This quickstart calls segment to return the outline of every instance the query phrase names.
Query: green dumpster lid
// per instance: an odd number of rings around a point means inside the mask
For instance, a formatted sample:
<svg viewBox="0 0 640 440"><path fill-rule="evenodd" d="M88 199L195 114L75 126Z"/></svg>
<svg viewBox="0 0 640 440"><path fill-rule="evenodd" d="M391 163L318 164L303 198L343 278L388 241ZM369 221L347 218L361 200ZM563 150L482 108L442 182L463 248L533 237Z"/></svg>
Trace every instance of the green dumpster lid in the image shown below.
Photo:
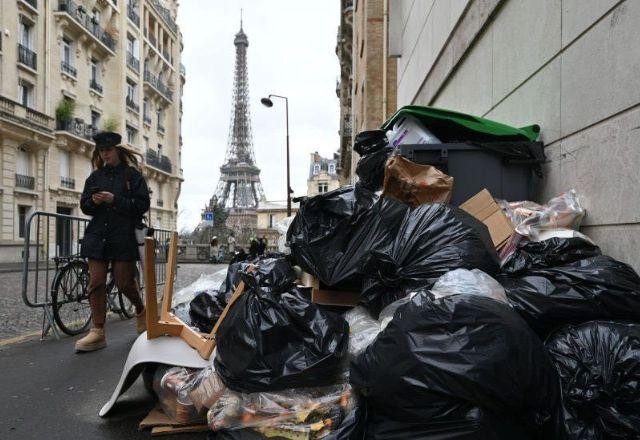
<svg viewBox="0 0 640 440"><path fill-rule="evenodd" d="M487 119L453 111L431 107L417 106L406 106L401 108L384 123L381 128L386 130L391 129L397 120L402 117L409 115L421 121L427 128L431 128L434 124L439 125L445 124L461 127L471 132L500 139L506 138L516 140L529 141L533 142L537 140L540 130L539 125L533 125L517 128Z"/></svg>

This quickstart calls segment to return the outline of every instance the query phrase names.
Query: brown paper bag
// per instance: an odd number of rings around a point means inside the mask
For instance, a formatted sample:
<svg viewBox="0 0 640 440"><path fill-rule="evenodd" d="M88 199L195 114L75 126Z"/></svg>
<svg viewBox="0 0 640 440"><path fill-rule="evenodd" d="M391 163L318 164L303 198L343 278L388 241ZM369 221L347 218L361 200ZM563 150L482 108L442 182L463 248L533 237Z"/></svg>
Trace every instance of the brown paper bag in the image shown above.
<svg viewBox="0 0 640 440"><path fill-rule="evenodd" d="M430 165L423 165L415 163L401 156L393 156L386 162L383 189L384 196L395 198L408 204L413 207L427 203L448 203L451 199L454 181L453 177L447 175Z"/></svg>

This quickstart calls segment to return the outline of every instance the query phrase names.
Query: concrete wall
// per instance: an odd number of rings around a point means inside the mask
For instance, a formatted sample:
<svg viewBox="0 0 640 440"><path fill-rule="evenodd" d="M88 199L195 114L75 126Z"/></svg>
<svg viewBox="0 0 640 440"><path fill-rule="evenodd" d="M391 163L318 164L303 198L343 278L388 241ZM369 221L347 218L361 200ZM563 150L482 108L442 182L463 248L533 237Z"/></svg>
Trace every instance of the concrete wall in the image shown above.
<svg viewBox="0 0 640 440"><path fill-rule="evenodd" d="M640 2L632 0L505 0L501 1L485 0L399 0L393 3L392 14L401 14L401 29L390 29L401 39L398 66L398 107L409 104L430 105L476 114L517 126L540 123L549 163L545 168L545 184L540 199L545 200L567 189L576 188L588 213L582 230L596 240L604 252L629 263L640 271L640 200L638 196L640 157L640 53Z"/></svg>

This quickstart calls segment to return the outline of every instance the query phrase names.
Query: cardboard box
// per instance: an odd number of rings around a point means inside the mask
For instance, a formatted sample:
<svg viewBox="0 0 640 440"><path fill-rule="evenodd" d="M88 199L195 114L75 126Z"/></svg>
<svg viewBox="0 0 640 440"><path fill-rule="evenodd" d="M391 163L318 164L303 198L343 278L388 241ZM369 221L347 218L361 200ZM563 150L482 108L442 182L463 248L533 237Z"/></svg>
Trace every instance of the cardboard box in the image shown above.
<svg viewBox="0 0 640 440"><path fill-rule="evenodd" d="M318 279L309 273L304 272L300 278L301 286L311 288L311 300L313 303L327 306L348 307L354 307L359 304L360 296L359 292L330 290L323 287Z"/></svg>
<svg viewBox="0 0 640 440"><path fill-rule="evenodd" d="M513 234L515 228L509 219L503 212L490 193L487 189L483 190L462 204L461 203L460 208L479 220L487 226L492 240L497 250L505 245L510 236Z"/></svg>

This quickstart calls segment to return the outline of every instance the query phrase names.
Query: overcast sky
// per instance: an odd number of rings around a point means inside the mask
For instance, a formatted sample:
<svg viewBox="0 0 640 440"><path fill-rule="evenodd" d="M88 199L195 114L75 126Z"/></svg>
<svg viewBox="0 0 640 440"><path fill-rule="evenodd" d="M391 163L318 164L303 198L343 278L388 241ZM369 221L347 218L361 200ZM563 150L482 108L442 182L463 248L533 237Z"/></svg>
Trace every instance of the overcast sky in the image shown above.
<svg viewBox="0 0 640 440"><path fill-rule="evenodd" d="M260 98L271 93L287 96L289 100L289 120L292 186L296 195L305 195L309 164L309 154L317 151L327 158L339 149L339 103L335 90L340 68L335 50L339 17L339 1L285 0L253 0L223 1L181 0L177 19L185 41L182 59L187 73L183 99L184 111L182 122L183 149L182 164L185 179L179 201L178 230L195 227L200 219L201 209L215 191L227 146L231 110L235 54L234 37L240 26L240 8L243 8L243 28L249 39L248 58L249 89L254 149L267 200L286 200L285 109L284 100L275 100L272 109L260 105Z"/></svg>

